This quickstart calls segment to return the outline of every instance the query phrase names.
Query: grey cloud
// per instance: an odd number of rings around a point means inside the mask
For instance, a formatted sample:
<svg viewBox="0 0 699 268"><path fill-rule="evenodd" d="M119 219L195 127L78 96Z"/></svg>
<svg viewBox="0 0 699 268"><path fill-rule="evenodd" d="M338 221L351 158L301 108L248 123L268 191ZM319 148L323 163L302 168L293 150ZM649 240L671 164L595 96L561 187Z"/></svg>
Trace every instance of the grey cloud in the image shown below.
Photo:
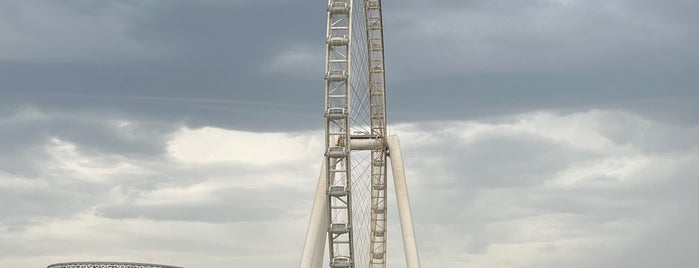
<svg viewBox="0 0 699 268"><path fill-rule="evenodd" d="M699 128L684 126L680 123L668 119L663 121L649 121L645 118L637 117L622 116L611 114L606 114L604 121L609 122L599 129L601 135L618 145L626 145L635 146L644 153L651 154L665 154L681 152L687 150L687 141L699 140Z"/></svg>
<svg viewBox="0 0 699 268"><path fill-rule="evenodd" d="M21 226L25 224L14 224L14 220L22 223L24 219L33 219L37 216L48 218L59 217L63 217L85 208L85 203L93 202L94 198L90 194L82 192L76 192L69 189L62 189L50 188L47 184L47 187L36 188L20 187L3 187L0 191L0 197L1 203L0 210L3 214L2 225L9 224L6 226Z"/></svg>
<svg viewBox="0 0 699 268"><path fill-rule="evenodd" d="M115 162L138 158L144 166L154 159L160 159L164 150L165 136L173 127L167 124L152 122L119 121L102 118L95 114L55 114L29 107L19 110L0 118L0 136L2 152L0 156L0 176L4 182L0 190L0 204L3 216L0 224L11 230L20 230L42 222L38 219L66 218L85 211L109 196L111 186L97 182L106 179L118 179L126 182L138 180L134 178L128 178L129 174L120 174L115 178L108 174L100 174L98 178L86 177L70 167L62 166L61 161L83 161L78 163L91 168L111 168ZM56 141L74 143L81 157L91 158L86 162L82 159L73 160L63 159L64 155L54 155ZM160 178L151 184L164 181Z"/></svg>
<svg viewBox="0 0 699 268"><path fill-rule="evenodd" d="M519 133L513 125L465 141L450 123L424 125L421 131L438 130L429 136L440 142L404 143L410 182L415 220L418 224L419 239L438 242L425 242L421 251L440 258L427 261L435 265L451 265L477 259L496 246L523 243L540 243L561 258L543 258L533 266L555 267L631 266L654 267L668 263L673 258L683 265L691 265L697 259L682 248L658 246L674 239L690 248L696 244L697 233L682 227L696 221L696 217L680 212L690 210L696 202L695 167L697 145L695 128L662 123L629 114L613 112L598 114L592 112L583 131L599 134L619 148L627 148L628 152L607 153L587 151L534 134ZM556 181L560 178L572 179L576 175L563 173L571 168L582 167L598 161L614 161L603 165L601 170L567 186ZM599 248L588 248L589 252L599 252L599 257L588 260L566 251L585 245L565 241L591 241L608 244ZM626 168L638 168L638 162L644 167L626 175L604 171L608 169L618 172ZM452 254L438 255L451 250L469 255L460 258ZM491 126L514 124L518 121L494 121ZM595 167L586 167L583 172L595 171ZM546 133L546 129L535 129L535 133ZM655 137L667 137L671 142ZM639 259L635 255L646 256Z"/></svg>
<svg viewBox="0 0 699 268"><path fill-rule="evenodd" d="M624 266L637 264L626 257L634 254L650 254L651 249L689 264L694 260L692 256L659 249L653 243L667 236L676 237L680 234L669 230L696 219L679 217L675 212L691 211L696 200L694 179L696 155L695 128L669 123L662 123L627 113L615 111L591 111L582 114L541 113L476 122L436 122L397 128L411 138L403 139L415 219L424 264L456 266L488 253L494 246L521 243L541 243L544 250L558 257L553 259L542 257L538 265L548 267ZM85 150L101 142L81 144L84 138L76 137L75 147L97 167L116 161L127 161L143 172L118 172L100 183L81 181L69 170L38 170L34 180L48 187L31 189L16 181L1 191L2 204L17 204L13 207L2 207L4 218L0 225L1 235L21 237L53 223L84 217L100 222L91 234L99 237L117 233L140 243L136 250L152 250L164 244L178 244L159 249L171 252L193 252L202 256L226 254L222 249L235 250L243 256L270 254L289 261L297 259L297 255L279 256L265 251L271 240L290 252L300 246L318 170L309 171L308 166L316 163L258 167L219 163L195 166L172 162L155 152L134 154L124 159L119 148L98 145L99 150ZM654 164L628 178L597 173L566 186L554 183L560 172L608 158L621 161L633 156L652 157ZM594 152L549 138L539 124L526 125L538 116L559 123L563 129L578 128L589 136L599 135L611 143L609 151ZM223 245L182 235L167 234L174 228L200 228L202 227L238 230L226 235L234 241ZM567 250L586 246L561 241L605 241L615 242L605 248L612 252L600 253L597 260L581 260ZM172 196L154 203L153 195L165 189L185 189L207 185L203 200ZM23 255L40 255L56 251L52 245L61 245L76 238L54 238L38 249L18 248L5 253L8 259ZM39 120L41 113L24 112L5 117L1 124L46 124ZM299 185L277 185L264 179L279 174L282 169L285 176L304 178ZM171 228L162 231L130 230L137 223ZM155 137L167 136L170 128L156 128L143 132ZM95 242L85 241L83 247L75 247L99 255L101 251L89 250ZM86 125L101 128L103 121L82 119ZM63 122L68 117L64 114L46 120ZM691 231L685 243L691 247L695 242ZM469 126L487 127L481 132L474 132ZM135 126L143 126L142 121L127 119ZM665 136L678 141L669 143L659 138ZM664 258L655 258L647 263L662 263ZM50 164L57 159L48 159L38 163ZM253 186L234 186L254 181ZM566 124L569 119L584 125ZM283 232L298 229L292 236ZM394 214L391 223L398 230ZM614 171L624 168L612 165Z"/></svg>
<svg viewBox="0 0 699 268"><path fill-rule="evenodd" d="M135 205L107 206L98 208L96 215L114 219L141 218L157 220L190 221L217 223L232 222L247 222L268 221L278 219L283 213L284 209L264 206L255 206L253 203L247 202L238 202L226 205L212 204L190 205L191 204L179 205Z"/></svg>
<svg viewBox="0 0 699 268"><path fill-rule="evenodd" d="M146 205L138 203L142 196L164 187L184 187L213 178L225 178L231 181L240 181L255 177L267 177L278 176L277 169L285 170L284 175L300 178L304 176L306 167L291 163L277 165L274 169L229 163L183 166L169 158L167 154L168 139L179 126L171 123L135 120L128 118L94 114L66 113L53 113L30 107L26 107L21 110L5 114L0 120L2 147L0 175L14 183L0 188L3 214L2 226L13 229L27 224L24 220L38 217L55 218L71 217L77 213L84 213L98 206L95 214L114 219L143 218L158 220L171 220L221 223L243 221L272 220L281 217L300 217L299 208L280 207L284 200L293 199L302 202L312 190L301 186L273 188L262 191L237 189L233 187L225 187L218 190L214 201L203 204L189 203L171 203L159 205ZM89 168L111 168L114 163L122 162L133 166L137 170L116 174L96 174L96 178L86 178L77 171L60 165L61 161L74 161ZM81 159L61 159L64 155L53 155L50 150L57 141L73 144ZM127 203L108 200L116 196L127 198Z"/></svg>
<svg viewBox="0 0 699 268"><path fill-rule="evenodd" d="M640 233L634 236L620 248L613 245L608 246L609 251L601 254L599 258L559 264L571 267L588 267L596 265L605 265L617 267L659 267L667 265L690 266L699 260L697 256L691 253L691 249L696 248L699 236L699 232L690 227L699 222L699 218L692 213L682 212L694 210L694 205L699 201L693 189L697 189L697 184L694 179L697 169L691 162L686 162L670 175L659 179L657 183L606 193L598 191L576 191L586 196L588 200L595 202L598 206L589 206L582 215L594 216L594 220L590 222L590 226L599 226L602 221L612 223L617 219L639 223L637 227ZM606 198L607 203L598 203L599 198ZM613 230L615 234L622 233L626 230ZM696 157L688 161L696 161Z"/></svg>
<svg viewBox="0 0 699 268"><path fill-rule="evenodd" d="M385 1L389 122L411 123L441 141L432 145L403 140L423 265L461 267L498 245L530 241L523 228L538 221L551 224L536 230L552 232L530 240L543 243L538 256L548 257L535 267L635 267L682 266L696 264L697 233L692 229L696 199L696 148L699 99L697 93L697 4L691 1L641 1L487 1ZM194 257L185 244L171 247L180 259L206 267L229 267L221 263L241 263L257 267L275 267L297 261L300 244L317 172L294 164L270 167L214 164L191 167L165 158L167 136L181 126L210 126L246 130L281 132L322 128L323 65L310 55L324 55L325 3L306 1L156 1L126 1L141 6L134 16L121 17L118 32L97 24L92 25L105 35L100 41L90 34L79 35L70 53L84 52L87 57L0 59L0 176L18 177L8 186L0 186L0 241L24 241L24 247L0 242L4 263L44 265L48 255L93 252L95 256L136 255L181 241L203 249ZM450 132L438 132L455 120L496 118L483 124L507 124L513 113L547 110L559 118L592 109L611 110L591 120L599 124L579 131L595 131L613 145L654 161L624 185L617 176L601 173L587 176L583 185L556 186L552 181L559 172L605 160L622 162L629 154L600 155L527 133L489 133L469 142ZM276 187L249 193L234 187L220 190L229 193L200 204L184 201L153 205L146 203L148 195L165 188L186 187L208 179L237 181L275 176L282 169L287 176L306 178L303 185ZM105 176L103 184L85 181L72 171L49 169L57 161L45 150L52 137L73 143L96 169L120 162L131 164L144 174L126 172ZM64 237L52 238L37 246L28 246L61 224L72 225L87 213L89 220L120 226L92 229L100 240L115 232L140 242L137 254L125 247L115 254L109 246ZM161 233L129 233L120 225L136 226L143 223L174 228L215 228L242 243L218 245L218 234L207 241ZM85 13L114 12L107 2L63 1L50 4ZM115 39L145 47L145 54L117 44L117 50L89 49L92 44ZM284 55L301 51L306 55L298 69L291 60L284 69L268 66ZM74 18L52 19L57 35L69 35ZM27 106L41 112L46 119L10 119ZM590 247L558 241L560 237L600 242ZM127 119L132 124L125 128L116 128L111 120ZM41 256L20 262L4 261L19 256ZM44 8L39 0L25 7ZM17 55L32 54L31 45ZM281 250L269 252L270 241Z"/></svg>
<svg viewBox="0 0 699 268"><path fill-rule="evenodd" d="M144 1L122 1L118 2L104 1L5 1L0 4L2 27L0 27L0 39L8 40L1 44L0 60L5 61L24 62L55 62L117 60L128 58L153 57L161 54L162 50L155 49L148 44L133 39L129 34L130 21L142 16L145 5L138 5Z"/></svg>
<svg viewBox="0 0 699 268"><path fill-rule="evenodd" d="M45 171L32 178L18 177L14 179L25 182L17 185L5 185L0 188L0 211L3 216L0 222L0 228L4 228L10 233L21 233L27 228L45 223L52 220L69 218L90 208L93 204L98 203L104 198L103 193L109 192L108 188L93 184L77 182L61 174L53 175ZM3 181L14 175L0 174L4 176Z"/></svg>
<svg viewBox="0 0 699 268"><path fill-rule="evenodd" d="M638 241L630 248L624 251L612 261L619 267L640 267L644 268L659 267L671 265L691 265L699 261L699 257L697 257L693 250L699 246L699 233L693 228L699 221L696 216L689 214L678 215L676 219L658 224L648 235L638 238Z"/></svg>
<svg viewBox="0 0 699 268"><path fill-rule="evenodd" d="M488 187L519 187L540 183L571 163L590 157L589 153L580 152L539 137L529 137L525 135L511 136L494 136L484 137L466 144L453 137L444 139L444 145L430 146L422 150L430 150L425 153L425 157L438 157L447 159L440 168L446 171L442 174L452 177L458 185L467 188L475 187L479 188ZM420 170L428 170L433 164L423 164L416 158L411 164L424 167ZM468 169L468 174L462 171ZM445 187L452 187L455 185L448 185ZM490 165L497 162L497 165Z"/></svg>
<svg viewBox="0 0 699 268"><path fill-rule="evenodd" d="M97 208L95 212L98 216L115 219L144 218L142 219L220 223L253 222L281 221L290 217L298 217L290 213L295 209L288 206L288 200L302 200L309 192L293 187L284 187L274 186L261 189L247 189L243 187L220 187L215 191L207 194L212 199L205 201L193 201L189 202L175 201L171 203L148 204L142 202L141 198L137 197L130 199L128 203L116 204L106 204ZM257 176L262 176L258 169Z"/></svg>
<svg viewBox="0 0 699 268"><path fill-rule="evenodd" d="M451 241L461 247L463 251L472 254L482 253L493 243L503 242L502 237L508 234L497 232L485 232L493 222L505 222L535 215L544 215L548 213L573 213L577 209L584 209L589 212L594 211L584 199L571 193L554 195L547 191L535 190L562 170L575 163L594 158L594 154L577 150L540 137L517 134L501 134L487 135L468 142L448 134L442 136L438 134L439 144L425 146L417 144L404 150L410 153L406 166L413 170L409 175L413 184L411 190L417 222L441 230L434 235L432 230L421 230L421 238L445 235L441 232L456 234ZM435 247L428 249L436 254L442 249ZM453 239L464 239L458 242ZM534 200L542 200L541 204Z"/></svg>
<svg viewBox="0 0 699 268"><path fill-rule="evenodd" d="M118 113L187 122L193 125L206 125L215 121L217 125L237 125L247 129L276 127L297 128L316 114L322 115L322 95L306 94L315 91L308 79L294 75L260 73L258 69L264 63L272 60L290 46L307 43L309 39L318 39L317 46L320 55L322 48L323 34L314 37L309 29L317 28L319 34L323 31L323 13L313 16L296 16L314 8L304 3L271 3L260 5L240 5L233 2L211 5L177 1L148 6L148 16L128 21L130 37L141 42L157 44L171 52L164 58L135 58L116 61L88 62L81 61L54 63L46 62L0 62L1 78L8 85L2 89L3 105L27 103L42 107L83 111L106 110ZM227 103L201 103L201 99L230 101ZM322 81L322 66L318 64L316 77ZM277 126L264 122L278 122ZM250 30L252 21L256 30ZM278 7L270 9L270 5Z"/></svg>
<svg viewBox="0 0 699 268"><path fill-rule="evenodd" d="M697 108L697 97L693 85L699 82L685 70L676 70L676 73L659 74L587 73L574 75L560 74L517 75L513 74L452 76L436 78L396 85L401 94L394 93L389 101L390 107L410 107L410 109L398 109L391 114L394 120L405 121L440 119L452 119L495 116L541 109L572 111L582 111L592 108L629 110L658 120L691 123L696 123Z"/></svg>
<svg viewBox="0 0 699 268"><path fill-rule="evenodd" d="M45 150L46 143L55 138L70 142L79 141L82 149L90 152L101 153L108 152L114 154L128 156L139 156L157 157L164 152L167 132L175 130L178 126L175 124L151 121L140 121L136 122L124 120L120 121L118 116L107 120L99 114L65 113L61 111L42 110L34 107L24 107L14 113L21 117L23 113L35 113L36 118L21 118L10 120L0 121L0 126L3 130L0 134L0 139L4 140L3 149L7 154L0 155L0 159L5 159L0 164L0 168L27 176L33 176L33 172L44 169L39 164L48 157Z"/></svg>
<svg viewBox="0 0 699 268"><path fill-rule="evenodd" d="M422 49L424 53L417 53L405 60L434 63L433 68L420 69L418 63L398 67L402 69L407 68L417 75L449 74L488 73L517 73L548 72L556 70L574 71L592 69L651 68L658 65L675 63L671 59L688 62L684 57L691 54L695 59L697 55L687 44L698 42L696 30L687 23L678 23L671 14L656 11L653 7L634 1L619 1L612 3L600 1L516 1L475 3L471 1L450 1L434 5L409 1L393 7L395 16L386 27L395 27L388 33L402 40L415 33L427 37L411 43L398 43L390 48L395 51ZM662 5L679 9L686 5L684 1L666 1ZM640 67L639 62L651 63ZM425 49L429 47L439 47L442 49Z"/></svg>
<svg viewBox="0 0 699 268"><path fill-rule="evenodd" d="M659 119L695 122L698 115L695 90L698 55L693 48L699 40L691 16L684 15L696 5L680 1L665 1L661 8L650 2L623 1L612 4L600 1L573 1L569 4L551 1L508 2L444 1L428 4L416 1L403 1L399 3L385 3L388 83L390 119L394 123L420 120L477 118L542 109L561 109L582 110L592 108L629 110ZM213 125L253 130L306 129L319 126L323 107L323 67L320 60L297 57L299 68L276 68L268 65L288 53L304 53L322 59L325 21L324 4L301 1L249 2L230 1L213 3L209 2L168 1L150 3L137 12L144 14L126 19L128 38L168 52L162 57L141 57L99 62L74 61L57 63L0 61L0 78L5 82L0 92L2 105L32 104L47 109L70 110L88 113L101 110L133 117L184 122L192 126ZM433 30L429 25L441 25Z"/></svg>
<svg viewBox="0 0 699 268"><path fill-rule="evenodd" d="M507 1L503 2L443 1L434 4L415 1L404 2L393 5L387 2L387 22L386 29L389 90L394 92L389 100L393 119L401 122L415 120L471 118L522 112L534 109L625 109L663 120L681 120L696 123L697 112L696 76L698 55L694 48L699 40L695 25L696 18L685 16L680 20L674 15L697 9L696 4L683 1L664 1L661 9L646 1L619 1L612 3L604 1Z"/></svg>

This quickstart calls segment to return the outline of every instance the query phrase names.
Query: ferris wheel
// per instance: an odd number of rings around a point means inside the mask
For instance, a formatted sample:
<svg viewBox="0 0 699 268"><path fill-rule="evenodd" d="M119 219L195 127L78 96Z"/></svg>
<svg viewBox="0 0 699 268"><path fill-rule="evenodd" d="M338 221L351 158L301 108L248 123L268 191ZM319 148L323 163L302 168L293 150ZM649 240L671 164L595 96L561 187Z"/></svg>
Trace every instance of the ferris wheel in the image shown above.
<svg viewBox="0 0 699 268"><path fill-rule="evenodd" d="M419 268L419 261L399 141L396 135L388 136L386 128L386 103L383 24L381 0L328 0L327 21L325 91L325 153L308 228L300 268L320 268L325 259L331 268L386 268L387 218L387 179L389 159L393 176L407 266L411 268Z"/></svg>

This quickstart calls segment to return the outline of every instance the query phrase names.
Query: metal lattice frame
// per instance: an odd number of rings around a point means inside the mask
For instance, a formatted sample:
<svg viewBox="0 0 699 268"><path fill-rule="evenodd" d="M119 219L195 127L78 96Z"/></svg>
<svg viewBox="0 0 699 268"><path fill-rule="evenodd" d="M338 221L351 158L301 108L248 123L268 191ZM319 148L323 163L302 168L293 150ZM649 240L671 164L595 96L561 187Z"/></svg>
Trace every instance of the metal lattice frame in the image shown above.
<svg viewBox="0 0 699 268"><path fill-rule="evenodd" d="M329 0L328 4L326 70L326 96L325 100L326 114L325 164L328 189L327 194L328 225L331 229L328 233L329 254L331 261L342 260L352 266L353 254L352 207L350 138L350 126L348 113L350 108L350 93L349 79L351 67L350 46L352 31L352 10L353 0Z"/></svg>
<svg viewBox="0 0 699 268"><path fill-rule="evenodd" d="M183 268L183 267L155 264L142 263L122 262L70 262L68 263L63 263L51 264L46 268Z"/></svg>
<svg viewBox="0 0 699 268"><path fill-rule="evenodd" d="M370 266L378 268L384 268L386 264L386 198L387 194L386 173L386 168L387 149L385 140L386 134L386 111L384 53L383 26L381 0L365 0L365 11L367 38L369 79L371 136L382 141L381 146L371 151L371 207Z"/></svg>
<svg viewBox="0 0 699 268"><path fill-rule="evenodd" d="M381 0L328 0L327 16L325 109L325 155L312 208L300 268L320 268L324 260L329 261L330 268L386 268L386 220L387 174L389 150L405 254L408 268L420 268L399 141L395 135L389 137L386 128L386 100L383 29ZM325 258L324 249L326 240L329 255Z"/></svg>
<svg viewBox="0 0 699 268"><path fill-rule="evenodd" d="M367 257L361 256L373 267L385 267L386 253L386 167L387 149L385 140L386 134L385 85L382 14L380 0L364 0L358 4L351 0L329 0L328 5L326 71L326 149L325 165L329 167L326 174L328 189L327 193L329 258L331 263L340 258L353 268L356 260L353 222L358 232L364 223L353 221L352 204L353 181L352 170L361 169L351 164L352 151L371 150L367 164L370 168L369 227ZM365 21L361 21L358 25L366 31L353 47L353 17L355 13L352 9L361 6ZM351 148L354 141L378 145L367 148ZM353 68L352 63L353 56L365 61L363 66ZM362 127L363 122L368 122L370 130L351 134ZM352 107L351 100L357 100L356 107ZM365 119L362 109L368 110Z"/></svg>

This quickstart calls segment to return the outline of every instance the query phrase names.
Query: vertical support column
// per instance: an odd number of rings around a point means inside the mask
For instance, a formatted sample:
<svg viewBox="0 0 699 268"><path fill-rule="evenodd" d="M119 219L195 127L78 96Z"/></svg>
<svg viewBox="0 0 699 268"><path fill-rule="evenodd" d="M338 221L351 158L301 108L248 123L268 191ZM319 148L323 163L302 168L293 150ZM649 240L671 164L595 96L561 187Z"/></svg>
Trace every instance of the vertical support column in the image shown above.
<svg viewBox="0 0 699 268"><path fill-rule="evenodd" d="M407 268L419 268L420 266L412 217L403 162L401 152L400 142L396 135L392 135L386 138L388 144L395 189L400 221L406 259Z"/></svg>
<svg viewBox="0 0 699 268"><path fill-rule="evenodd" d="M326 191L327 189L327 168L325 164L323 164L320 173L309 222L303 250L300 268L320 268L322 265L324 254L327 229L328 216Z"/></svg>

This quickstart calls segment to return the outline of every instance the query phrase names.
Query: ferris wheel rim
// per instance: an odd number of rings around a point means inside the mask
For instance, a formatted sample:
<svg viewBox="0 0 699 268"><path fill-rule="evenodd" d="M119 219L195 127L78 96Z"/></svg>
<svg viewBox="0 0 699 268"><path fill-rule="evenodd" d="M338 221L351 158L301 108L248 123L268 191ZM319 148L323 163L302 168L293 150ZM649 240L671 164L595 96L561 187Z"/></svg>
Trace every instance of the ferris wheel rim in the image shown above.
<svg viewBox="0 0 699 268"><path fill-rule="evenodd" d="M385 77L384 66L383 26L380 0L328 0L326 44L326 93L325 104L326 112L325 141L326 149L325 160L327 185L328 237L329 261L332 267L351 267L367 265L378 268L385 267L386 255L386 182L387 166ZM352 228L341 228L343 222L351 224ZM369 152L359 154L360 150Z"/></svg>

